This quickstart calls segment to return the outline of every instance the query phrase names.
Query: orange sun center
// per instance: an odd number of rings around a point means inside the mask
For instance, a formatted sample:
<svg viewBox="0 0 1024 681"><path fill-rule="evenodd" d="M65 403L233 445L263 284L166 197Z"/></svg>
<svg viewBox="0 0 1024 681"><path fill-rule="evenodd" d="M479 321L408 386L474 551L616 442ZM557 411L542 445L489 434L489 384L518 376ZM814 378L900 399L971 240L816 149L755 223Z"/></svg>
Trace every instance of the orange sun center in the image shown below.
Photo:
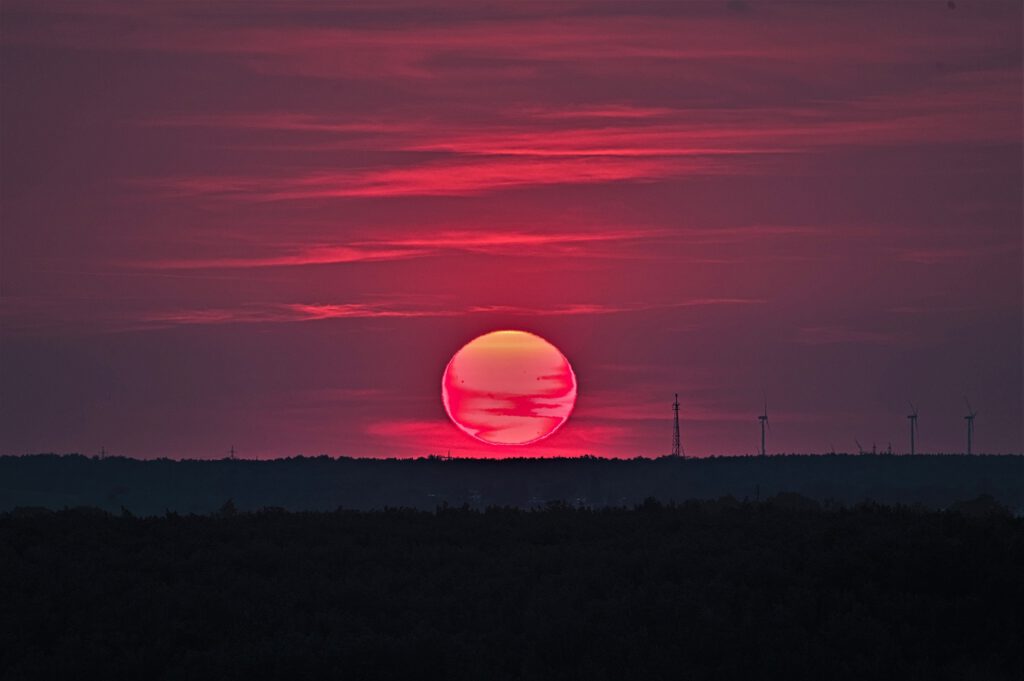
<svg viewBox="0 0 1024 681"><path fill-rule="evenodd" d="M547 438L566 422L576 401L577 385L574 373L567 359L554 345L536 335L522 331L505 330L492 332L478 337L460 349L449 362L442 379L442 396L445 408L452 421L466 433L486 443L500 445L525 445Z"/></svg>

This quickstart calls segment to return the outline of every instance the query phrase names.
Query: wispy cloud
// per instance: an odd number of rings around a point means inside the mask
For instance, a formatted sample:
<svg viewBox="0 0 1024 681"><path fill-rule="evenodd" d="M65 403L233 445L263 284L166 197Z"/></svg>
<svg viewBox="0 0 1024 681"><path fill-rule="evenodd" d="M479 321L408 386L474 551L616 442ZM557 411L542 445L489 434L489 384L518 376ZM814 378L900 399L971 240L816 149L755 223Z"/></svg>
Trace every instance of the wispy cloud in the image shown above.
<svg viewBox="0 0 1024 681"><path fill-rule="evenodd" d="M716 60L771 60L777 68L806 59L808 51L820 56L822 69L844 63L889 63L943 51L964 51L1014 36L1014 28L992 13L974 17L975 31L955 31L961 17L940 11L924 13L909 7L889 7L889 21L878 21L875 7L851 5L760 6L743 18L726 7L664 2L631 7L632 12L583 12L573 3L533 3L504 7L474 3L445 3L432 9L429 22L424 20L423 9L407 6L374 13L366 5L290 3L291 15L275 3L253 6L243 22L224 10L225 2L212 2L185 8L175 3L147 4L146 11L130 11L104 3L12 3L13 10L52 17L50 23L32 22L11 33L7 40L88 49L111 49L232 55L253 69L272 69L313 77L331 77L431 79L473 69L463 61L486 56L497 62L491 69L524 70L533 65L601 63L627 69L638 61L673 63ZM315 8L320 26L293 19ZM905 27L911 21L922 30L908 32Z"/></svg>
<svg viewBox="0 0 1024 681"><path fill-rule="evenodd" d="M583 156L549 159L510 157L453 158L448 160L372 169L345 169L333 171L317 171L285 176L209 176L133 179L132 184L148 187L167 197L206 197L256 202L327 199L352 197L379 198L406 196L458 196L526 186L586 184L635 181L649 181L682 174L716 174L725 172L725 166L708 157L627 159L603 155L593 158Z"/></svg>
<svg viewBox="0 0 1024 681"><path fill-rule="evenodd" d="M739 298L700 298L655 304L650 303L618 305L591 303L531 307L494 305L472 306L457 308L403 306L390 303L296 303L155 311L141 314L137 322L139 328L159 328L168 326L255 323L288 323L336 319L408 318L435 318L485 314L500 315L504 318L554 316L603 315L712 306L730 306L753 305L764 301Z"/></svg>
<svg viewBox="0 0 1024 681"><path fill-rule="evenodd" d="M596 304L580 304L549 308L534 308L496 305L490 306L477 306L468 308L467 313L496 313L515 316L557 316L599 314L611 314L666 309L729 305L735 306L761 304L764 300L741 298L700 298L666 303L618 305Z"/></svg>
<svg viewBox="0 0 1024 681"><path fill-rule="evenodd" d="M355 119L318 115L305 112L269 111L270 112L202 114L155 117L139 121L140 125L154 127L184 128L199 127L281 131L292 132L384 134L409 133L424 129L425 124L402 120L386 121L378 119Z"/></svg>
<svg viewBox="0 0 1024 681"><path fill-rule="evenodd" d="M349 107L340 115L333 109L223 112L165 115L139 121L142 125L178 128L214 128L230 132L230 140L218 138L218 150L316 153L318 162L292 160L273 172L172 175L131 180L167 196L250 202L468 195L527 187L662 181L705 175L745 175L798 154L816 154L839 148L975 142L1018 144L1020 135L1020 65L1019 35L995 15L975 15L972 31L955 30L951 15L906 7L888 8L890 20L882 22L868 6L759 9L757 24L727 11L640 8L626 16L587 15L550 4L510 13L502 20L450 8L429 27L397 19L351 25L344 11L323 12L324 26L253 21L240 26L216 13L183 13L162 7L171 20L105 36L117 23L80 15L39 34L25 28L9 35L9 41L70 44L80 48L172 51L235 60L262 73L402 83L403 108ZM591 91L592 102L548 97L524 106L524 91L512 85L495 91L484 105L475 94L483 83L522 81L528 94L545 85L548 69L616 84ZM919 74L911 88L858 76L843 90L834 89L835 68L899 69ZM688 94L642 91L639 97L608 97L632 78L637 62ZM764 60L770 60L775 84L757 82ZM955 58L960 67L948 71L922 67ZM900 21L930 29L907 33Z"/></svg>
<svg viewBox="0 0 1024 681"><path fill-rule="evenodd" d="M404 233L370 239L358 239L339 244L317 243L306 245L287 243L262 244L259 249L265 253L246 256L171 258L121 263L129 267L150 270L234 269L339 264L403 260L458 252L494 255L528 255L532 257L560 257L570 253L576 256L615 257L622 253L605 250L607 245L637 243L653 239L670 237L672 233L666 230L634 229L546 232L495 229L486 231L444 230L424 234Z"/></svg>
<svg viewBox="0 0 1024 681"><path fill-rule="evenodd" d="M552 110L537 107L524 109L520 112L523 116L544 119L620 119L653 119L673 114L676 110L669 107L638 106L629 104L618 104L610 103L610 104Z"/></svg>
<svg viewBox="0 0 1024 681"><path fill-rule="evenodd" d="M183 309L147 312L139 316L140 328L157 328L184 325L237 324L254 323L281 323L350 318L413 318L453 316L459 313L453 310L406 308L381 304L348 303L338 304L315 304L296 303L288 304L250 305L234 307Z"/></svg>
<svg viewBox="0 0 1024 681"><path fill-rule="evenodd" d="M270 149L317 152L346 149L396 153L391 159L368 165L342 161L332 168L302 169L263 175L203 175L136 178L130 182L169 197L197 197L253 202L416 196L460 196L522 187L658 181L683 177L751 174L796 153L816 153L835 148L903 144L973 142L1015 142L1019 136L1018 97L1007 76L974 82L960 91L943 88L789 107L746 107L742 109L657 109L658 114L617 117L614 109L583 120L553 108L546 115L512 121L500 115L481 121L450 119L402 120L353 120L288 112L205 115L151 121L162 126L211 126L257 134L243 148L258 148L262 141ZM302 134L301 138L280 139L279 133Z"/></svg>
<svg viewBox="0 0 1024 681"><path fill-rule="evenodd" d="M364 245L381 247L464 251L469 252L509 254L529 249L530 253L540 255L551 252L551 247L574 246L581 244L590 244L631 242L668 237L672 232L664 229L618 229L610 228L602 230L567 232L536 232L509 230L470 231L462 230L445 231L424 235L408 235L354 243L360 246Z"/></svg>
<svg viewBox="0 0 1024 681"><path fill-rule="evenodd" d="M656 260L667 256L678 262L713 264L734 264L764 257L778 261L810 258L790 249L785 252L753 256L737 253L724 254L722 248L757 242L763 244L773 240L799 240L804 246L826 238L832 244L837 237L849 238L876 235L877 229L791 225L755 225L718 227L626 228L609 225L573 230L540 231L510 228L495 228L484 230L434 228L420 232L403 231L371 237L353 237L343 242L321 242L311 236L311 243L264 241L251 235L231 234L232 244L244 238L244 248L235 247L232 254L183 256L119 261L110 264L123 268L108 275L191 276L189 272L314 266L401 261L458 254L469 254L500 257L562 258L606 260L641 259ZM213 246L200 240L195 247L208 251Z"/></svg>
<svg viewBox="0 0 1024 681"><path fill-rule="evenodd" d="M360 248L345 246L316 245L297 249L285 246L277 247L278 254L246 257L185 258L152 260L130 263L131 266L144 269L167 270L217 269L231 269L273 267L283 267L402 260L426 255L429 251L412 248L388 249Z"/></svg>

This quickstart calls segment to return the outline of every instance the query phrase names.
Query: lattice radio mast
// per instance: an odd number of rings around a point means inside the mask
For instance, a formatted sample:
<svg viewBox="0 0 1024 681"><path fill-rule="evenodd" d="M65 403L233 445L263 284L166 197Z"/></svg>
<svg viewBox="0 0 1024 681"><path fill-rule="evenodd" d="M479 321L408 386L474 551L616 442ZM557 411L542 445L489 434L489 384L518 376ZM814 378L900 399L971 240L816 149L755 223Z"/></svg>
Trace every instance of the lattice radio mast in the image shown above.
<svg viewBox="0 0 1024 681"><path fill-rule="evenodd" d="M675 399L673 405L674 419L673 428L672 457L683 457L685 454L681 444L679 414L679 408L680 404L678 400L678 394L675 394Z"/></svg>

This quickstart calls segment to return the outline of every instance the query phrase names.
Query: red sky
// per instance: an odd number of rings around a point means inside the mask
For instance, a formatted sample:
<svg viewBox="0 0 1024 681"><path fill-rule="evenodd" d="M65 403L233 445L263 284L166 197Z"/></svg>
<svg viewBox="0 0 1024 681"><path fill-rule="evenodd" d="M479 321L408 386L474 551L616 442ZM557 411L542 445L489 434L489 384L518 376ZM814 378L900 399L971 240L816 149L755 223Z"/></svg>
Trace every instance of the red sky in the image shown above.
<svg viewBox="0 0 1024 681"><path fill-rule="evenodd" d="M906 450L908 400L920 409L920 451L962 451L966 394L977 408L976 450L1022 451L1022 11L1020 2L809 3L725 2L175 3L5 2L0 18L0 219L0 453L107 451L132 456L221 457L232 444L246 457L312 454L380 456L512 454L475 441L448 422L440 397L440 376L453 353L477 334L510 327L532 331L555 343L572 362L580 387L574 416L553 437L516 454L663 455L671 449L671 396L680 393L683 447L694 455L753 453L759 444L758 412L768 395L771 452L857 451L854 442Z"/></svg>

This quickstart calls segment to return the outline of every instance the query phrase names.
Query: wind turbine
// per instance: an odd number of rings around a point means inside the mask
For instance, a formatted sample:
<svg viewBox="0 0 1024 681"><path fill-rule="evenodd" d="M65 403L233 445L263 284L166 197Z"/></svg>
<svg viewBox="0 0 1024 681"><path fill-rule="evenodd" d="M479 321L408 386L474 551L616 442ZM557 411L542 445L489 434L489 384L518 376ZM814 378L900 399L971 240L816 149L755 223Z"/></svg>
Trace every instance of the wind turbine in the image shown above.
<svg viewBox="0 0 1024 681"><path fill-rule="evenodd" d="M760 456L766 456L765 437L765 432L768 421L767 408L767 402L765 398L763 415L758 416L761 428L761 447Z"/></svg>
<svg viewBox="0 0 1024 681"><path fill-rule="evenodd" d="M972 446L974 427L974 420L977 414L977 413L972 407L968 399L965 397L968 413L964 418L967 422L967 455L972 455Z"/></svg>
<svg viewBox="0 0 1024 681"><path fill-rule="evenodd" d="M859 441L859 440L854 439L858 449L858 453L861 455L865 454L865 451Z"/></svg>
<svg viewBox="0 0 1024 681"><path fill-rule="evenodd" d="M916 451L916 441L918 412L916 408L913 404L908 402L911 409L911 414L907 416L907 417L910 422L910 454L914 455Z"/></svg>

